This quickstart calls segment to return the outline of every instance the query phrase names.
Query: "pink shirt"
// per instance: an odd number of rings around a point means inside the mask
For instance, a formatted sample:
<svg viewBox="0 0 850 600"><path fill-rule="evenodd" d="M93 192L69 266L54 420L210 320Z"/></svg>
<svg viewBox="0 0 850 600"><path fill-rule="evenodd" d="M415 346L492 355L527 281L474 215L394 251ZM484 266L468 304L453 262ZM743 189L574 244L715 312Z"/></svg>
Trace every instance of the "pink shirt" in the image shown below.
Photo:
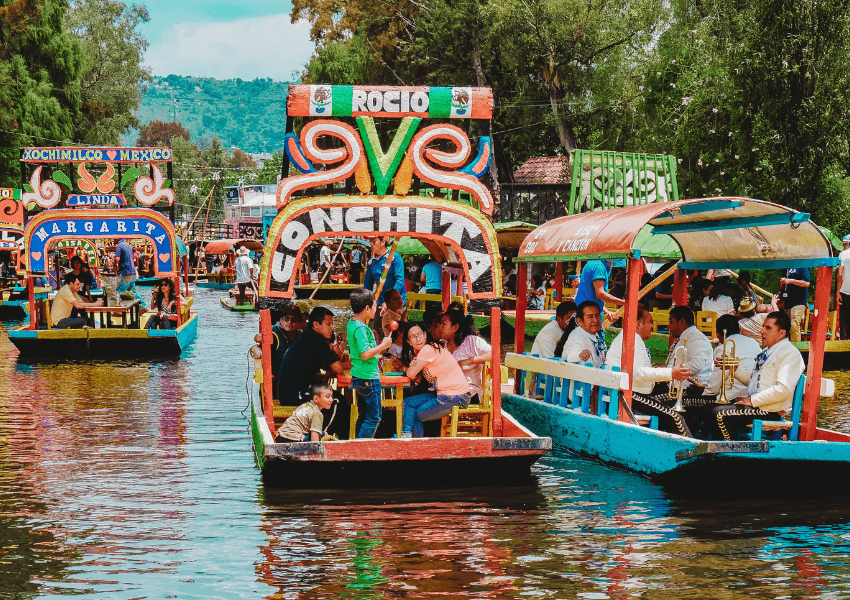
<svg viewBox="0 0 850 600"><path fill-rule="evenodd" d="M437 349L428 343L419 352L411 365L412 375L421 371L423 375L436 389L439 395L461 395L470 392L470 386L462 370L452 355L444 348Z"/></svg>

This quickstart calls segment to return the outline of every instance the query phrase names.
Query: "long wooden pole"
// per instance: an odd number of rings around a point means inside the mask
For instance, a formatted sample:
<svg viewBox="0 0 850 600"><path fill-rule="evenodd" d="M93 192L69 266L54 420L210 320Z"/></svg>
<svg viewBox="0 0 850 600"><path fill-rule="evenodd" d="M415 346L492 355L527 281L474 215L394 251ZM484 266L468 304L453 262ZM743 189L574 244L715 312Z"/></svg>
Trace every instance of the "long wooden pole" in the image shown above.
<svg viewBox="0 0 850 600"><path fill-rule="evenodd" d="M328 266L328 267L311 295L308 300L312 301L315 295L322 285L325 279L330 272L336 259L340 252L347 238L343 238L339 245Z"/></svg>
<svg viewBox="0 0 850 600"><path fill-rule="evenodd" d="M764 294L769 298L773 297L772 293L762 288L751 282L750 284L753 289ZM741 276L740 275L730 270L731 275L737 279Z"/></svg>
<svg viewBox="0 0 850 600"><path fill-rule="evenodd" d="M659 284L674 274L677 269L671 268L664 273L653 280L640 290L636 300L637 302L646 295L650 291ZM628 305L628 301L624 306L619 308L614 314L611 320L606 319L606 323L611 323L616 322L619 318L623 316L625 310Z"/></svg>
<svg viewBox="0 0 850 600"><path fill-rule="evenodd" d="M387 259L376 291L374 297L377 303L383 290L388 274L391 265L394 259L395 253L401 237L399 236L394 241Z"/></svg>

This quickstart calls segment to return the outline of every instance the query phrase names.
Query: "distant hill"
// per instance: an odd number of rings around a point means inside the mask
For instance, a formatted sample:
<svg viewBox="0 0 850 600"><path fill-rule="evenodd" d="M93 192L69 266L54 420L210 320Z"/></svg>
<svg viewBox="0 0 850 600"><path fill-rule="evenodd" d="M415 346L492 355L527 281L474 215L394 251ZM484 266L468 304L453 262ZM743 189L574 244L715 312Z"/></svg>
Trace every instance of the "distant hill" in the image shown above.
<svg viewBox="0 0 850 600"><path fill-rule="evenodd" d="M175 120L181 122L191 133L191 141L197 145L205 137L207 144L216 134L226 148L234 146L250 153L279 151L282 147L285 133L288 82L275 82L270 79L256 79L252 82L239 79L224 80L170 75L164 78L155 77L143 95L138 117L142 125L154 120L168 121ZM124 136L124 144L134 145L139 134L136 129Z"/></svg>

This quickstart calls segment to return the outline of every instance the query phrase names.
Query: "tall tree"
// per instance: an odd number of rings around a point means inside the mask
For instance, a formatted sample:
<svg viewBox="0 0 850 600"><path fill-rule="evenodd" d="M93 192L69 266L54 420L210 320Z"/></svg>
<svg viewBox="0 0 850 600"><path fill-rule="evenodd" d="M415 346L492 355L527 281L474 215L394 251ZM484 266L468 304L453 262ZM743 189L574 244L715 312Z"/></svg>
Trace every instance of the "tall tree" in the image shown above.
<svg viewBox="0 0 850 600"><path fill-rule="evenodd" d="M141 86L151 79L151 73L142 65L143 55L148 43L138 30L138 26L149 21L148 10L142 5L128 5L116 0L77 0L71 5L66 22L67 27L82 43L85 53L85 66L80 77L83 106L75 122L75 139L85 144L118 145L122 134L132 127L138 127L138 120L135 114L141 102Z"/></svg>
<svg viewBox="0 0 850 600"><path fill-rule="evenodd" d="M172 145L174 137L180 137L189 142L192 134L179 122L153 120L140 128L139 135L136 142L137 146L144 147L148 147L160 145L168 146Z"/></svg>

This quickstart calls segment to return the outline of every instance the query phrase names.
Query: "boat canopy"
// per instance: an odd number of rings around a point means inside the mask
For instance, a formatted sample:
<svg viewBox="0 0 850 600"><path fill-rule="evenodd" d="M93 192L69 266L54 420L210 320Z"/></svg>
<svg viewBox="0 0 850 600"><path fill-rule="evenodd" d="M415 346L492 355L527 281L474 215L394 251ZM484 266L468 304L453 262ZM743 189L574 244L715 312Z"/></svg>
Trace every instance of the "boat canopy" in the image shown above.
<svg viewBox="0 0 850 600"><path fill-rule="evenodd" d="M496 230L498 242L500 250L518 250L526 236L535 229L535 225L520 221L513 221L509 222L493 223Z"/></svg>
<svg viewBox="0 0 850 600"><path fill-rule="evenodd" d="M264 246L261 241L249 239L223 239L207 243L204 250L206 255L220 255L227 254L231 249L235 249L239 247L245 247L252 251L262 251Z"/></svg>
<svg viewBox="0 0 850 600"><path fill-rule="evenodd" d="M810 219L810 215L776 204L754 199L734 197L718 197L634 206L567 216L555 219L540 226L527 236L519 251L517 262L543 262L585 260L600 258L654 258L658 260L682 257L680 268L695 269L728 268L774 268L835 266L838 262L833 247L823 233Z"/></svg>

